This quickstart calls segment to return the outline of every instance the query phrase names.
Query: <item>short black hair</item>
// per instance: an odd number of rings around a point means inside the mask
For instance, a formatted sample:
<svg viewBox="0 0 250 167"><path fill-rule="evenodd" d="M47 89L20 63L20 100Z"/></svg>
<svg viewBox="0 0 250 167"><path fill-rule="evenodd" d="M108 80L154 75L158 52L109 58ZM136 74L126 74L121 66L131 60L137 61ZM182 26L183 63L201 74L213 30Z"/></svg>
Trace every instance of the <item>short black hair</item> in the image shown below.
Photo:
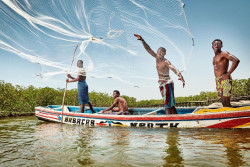
<svg viewBox="0 0 250 167"><path fill-rule="evenodd" d="M78 63L79 61L82 65L83 63L83 61L82 60L78 60Z"/></svg>
<svg viewBox="0 0 250 167"><path fill-rule="evenodd" d="M120 97L120 92L117 90L112 91L117 93L115 94L118 94Z"/></svg>
<svg viewBox="0 0 250 167"><path fill-rule="evenodd" d="M158 48L164 52L164 55L166 55L166 49L163 47Z"/></svg>
<svg viewBox="0 0 250 167"><path fill-rule="evenodd" d="M215 41L220 41L222 46L223 44L222 40L218 39L216 39L212 42L212 46Z"/></svg>

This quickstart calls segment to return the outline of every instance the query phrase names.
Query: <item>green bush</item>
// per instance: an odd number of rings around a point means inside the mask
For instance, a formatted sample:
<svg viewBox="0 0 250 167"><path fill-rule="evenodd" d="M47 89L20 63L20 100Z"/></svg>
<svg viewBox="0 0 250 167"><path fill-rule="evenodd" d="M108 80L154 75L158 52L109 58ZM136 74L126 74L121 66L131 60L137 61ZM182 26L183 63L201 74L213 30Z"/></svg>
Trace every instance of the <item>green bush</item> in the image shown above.
<svg viewBox="0 0 250 167"><path fill-rule="evenodd" d="M14 86L9 83L5 83L4 81L0 81L0 116L5 116L10 115L14 116L19 115L29 115L33 113L36 106L44 106L56 104L57 105L61 105L64 92L64 89L55 89L47 87L43 88L36 88L33 86L23 87L18 85ZM248 79L239 79L233 80L233 86L232 95L233 97L246 96L250 96L250 78ZM111 105L114 100L112 96L106 93L102 93L93 91L89 93L90 100L95 107L107 107ZM204 101L208 99L218 99L217 92L202 92L198 95L183 97L176 97L176 103L191 101ZM129 107L141 107L145 106L163 104L162 99L150 100L143 100L137 101L136 98L127 96L122 96L127 102ZM65 105L72 105L77 106L78 104L77 89L73 89L71 90L67 90L66 95L65 101Z"/></svg>

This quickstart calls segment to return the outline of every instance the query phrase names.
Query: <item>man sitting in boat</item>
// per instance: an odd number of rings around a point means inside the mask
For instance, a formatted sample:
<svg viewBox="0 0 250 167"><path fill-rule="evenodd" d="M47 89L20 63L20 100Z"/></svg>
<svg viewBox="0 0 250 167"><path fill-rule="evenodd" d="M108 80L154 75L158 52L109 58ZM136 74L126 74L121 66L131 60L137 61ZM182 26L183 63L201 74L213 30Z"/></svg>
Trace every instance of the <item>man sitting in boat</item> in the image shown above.
<svg viewBox="0 0 250 167"><path fill-rule="evenodd" d="M170 77L169 73L169 69L171 69L179 78L178 80L182 81L183 85L183 87L185 86L185 82L183 77L179 70L174 67L171 63L170 61L163 57L166 55L166 49L162 47L160 47L157 51L157 53L154 52L150 47L144 40L140 35L134 34L135 37L142 42L143 45L147 52L153 56L156 60L156 66L159 78L158 82L159 84L160 91L164 102L164 106L165 108L166 114L177 114L177 112L175 106L174 89L174 85L173 81Z"/></svg>
<svg viewBox="0 0 250 167"><path fill-rule="evenodd" d="M83 67L83 62L82 60L78 60L77 62L77 66L79 69L78 71L77 78L72 77L69 73L68 76L67 74L68 78L73 79L71 80L67 79L66 81L67 83L71 82L75 82L78 81L78 99L80 106L81 112L84 113L85 104L88 103L89 107L93 114L94 112L91 102L89 101L88 90L88 86L86 82L86 72Z"/></svg>
<svg viewBox="0 0 250 167"><path fill-rule="evenodd" d="M128 115L128 106L126 100L124 98L120 97L120 92L118 90L114 90L113 93L114 102L113 103L111 106L104 110L102 110L98 113L103 114L107 114L124 115ZM117 104L117 108L113 108L116 106Z"/></svg>
<svg viewBox="0 0 250 167"><path fill-rule="evenodd" d="M215 39L212 43L212 47L214 51L215 55L213 58L214 73L216 78L216 87L218 92L218 96L222 97L221 98L223 107L231 107L230 101L232 86L232 81L231 74L237 67L240 61L238 61L240 60L228 52L222 51L221 50L221 49L223 45L221 40L219 39ZM232 64L228 72L229 62L230 61L232 61Z"/></svg>

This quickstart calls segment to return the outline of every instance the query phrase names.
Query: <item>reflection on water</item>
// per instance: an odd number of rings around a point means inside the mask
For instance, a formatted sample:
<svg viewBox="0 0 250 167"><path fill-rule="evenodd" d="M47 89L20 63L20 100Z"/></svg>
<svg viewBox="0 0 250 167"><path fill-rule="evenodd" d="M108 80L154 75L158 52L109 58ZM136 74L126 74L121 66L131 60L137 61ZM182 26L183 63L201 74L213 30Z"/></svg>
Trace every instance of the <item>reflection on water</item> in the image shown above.
<svg viewBox="0 0 250 167"><path fill-rule="evenodd" d="M115 147L113 149L115 153L114 154L112 158L119 162L120 166L126 166L126 160L130 157L126 154L127 150L127 146L129 146L129 131L123 130L121 131L119 127L117 127L113 129L113 133L111 146Z"/></svg>
<svg viewBox="0 0 250 167"><path fill-rule="evenodd" d="M238 144L233 141L235 140L230 140L232 141L227 141L227 143L223 143L223 144L226 148L226 152L225 150L227 156L228 162L227 164L230 166L234 167L237 166L241 166L245 165L246 162L244 161L243 156L244 155L241 155Z"/></svg>
<svg viewBox="0 0 250 167"><path fill-rule="evenodd" d="M165 162L164 167L176 166L180 167L184 166L183 163L183 157L182 157L180 149L178 148L179 146L178 138L179 136L179 130L175 128L173 129L169 129L169 131L167 133L167 138L166 143L168 146L168 147L165 151L167 155L164 158Z"/></svg>
<svg viewBox="0 0 250 167"><path fill-rule="evenodd" d="M196 160L202 157L206 157L207 162L199 162L199 165L204 166L211 166L212 163L214 167L215 166L230 166L234 167L243 166L249 166L250 164L249 162L250 158L249 154L250 146L250 135L249 130L245 129L197 129L195 130L193 129L188 132L197 131L193 134L185 135L183 136L188 137L188 141L192 140L197 141L192 144L194 146L194 150L198 149L198 151L196 155L194 154L189 157L194 156ZM201 156L197 155L197 154L201 154Z"/></svg>
<svg viewBox="0 0 250 167"><path fill-rule="evenodd" d="M77 159L78 163L84 166L87 166L93 164L94 162L91 158L91 151L93 147L91 144L93 141L92 142L93 136L93 129L91 128L86 128L80 131L79 132L79 136L76 142L78 147L77 148L78 156L77 154Z"/></svg>
<svg viewBox="0 0 250 167"><path fill-rule="evenodd" d="M248 141L250 136L248 131L248 134L245 134L245 131L237 130L237 134L233 131L227 131L227 133L223 133L218 136L216 141L213 141L213 143L220 144L224 144L222 145L226 148L225 151L226 155L228 162L227 160L227 165L230 166L234 167L237 166L242 166L246 165L246 160L245 162L244 157L242 154L241 149L244 149L244 147L240 148L242 147L239 145L243 144ZM249 151L249 143L245 143L248 144L248 148L247 148Z"/></svg>
<svg viewBox="0 0 250 167"><path fill-rule="evenodd" d="M109 127L89 127L73 125L63 125L55 123L48 123L38 120L34 117L20 117L12 118L0 119L0 167L19 166L87 166L123 166L127 167L134 166L213 166L250 166L250 134L248 129L164 129Z"/></svg>

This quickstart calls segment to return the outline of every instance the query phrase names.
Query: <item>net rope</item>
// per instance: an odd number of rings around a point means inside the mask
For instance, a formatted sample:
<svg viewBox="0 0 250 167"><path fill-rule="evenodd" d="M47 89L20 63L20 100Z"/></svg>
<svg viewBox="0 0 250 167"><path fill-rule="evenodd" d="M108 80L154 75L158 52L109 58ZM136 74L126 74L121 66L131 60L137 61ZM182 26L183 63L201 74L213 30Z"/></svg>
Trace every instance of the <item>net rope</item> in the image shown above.
<svg viewBox="0 0 250 167"><path fill-rule="evenodd" d="M142 45L133 35L135 33L140 34L156 53L158 48L162 46L167 49L167 57L178 68L185 71L187 70L187 65L192 55L194 44L194 38L190 30L184 8L184 3L180 0L128 0L124 1L110 0L105 1L101 0L87 0L83 1L75 0L45 0L41 1L21 0L2 0L0 3L1 28L0 29L0 56L4 55L4 52L8 52L37 65L41 67L41 73L33 75L36 77L46 80L57 79L57 76L64 76L68 71L71 60L71 56L76 45L80 44L75 59L82 59L87 72L90 78L110 78L129 85L137 87L143 86L144 80L156 80L155 72L155 63L145 50ZM73 64L72 72L76 74L77 68Z"/></svg>

